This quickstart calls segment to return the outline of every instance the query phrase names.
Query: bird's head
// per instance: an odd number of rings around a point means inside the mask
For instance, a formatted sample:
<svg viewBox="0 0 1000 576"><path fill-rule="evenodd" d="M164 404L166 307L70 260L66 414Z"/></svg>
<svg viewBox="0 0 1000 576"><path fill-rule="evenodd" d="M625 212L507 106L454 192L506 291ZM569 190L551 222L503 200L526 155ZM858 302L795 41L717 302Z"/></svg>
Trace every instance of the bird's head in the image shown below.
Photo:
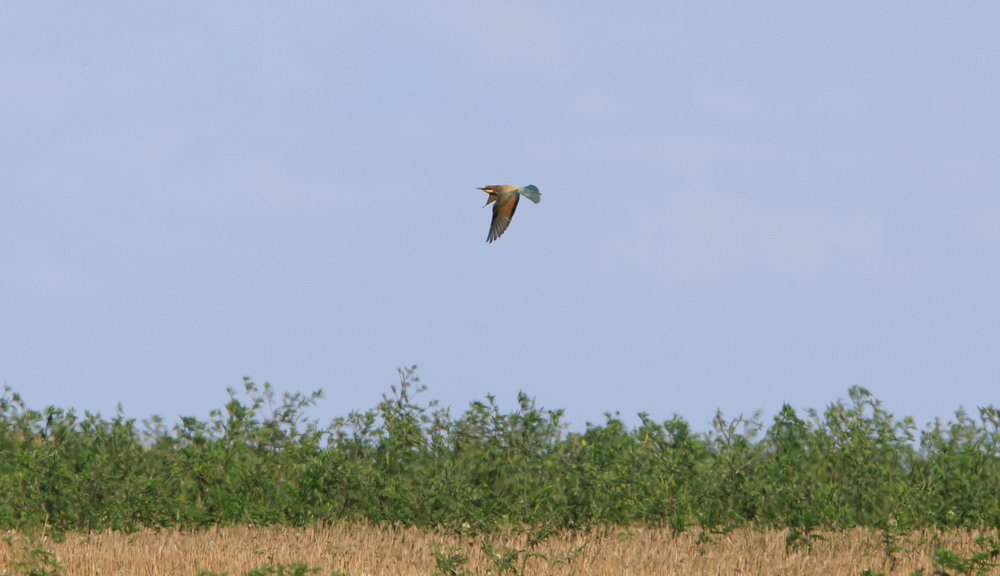
<svg viewBox="0 0 1000 576"><path fill-rule="evenodd" d="M493 185L488 186L480 187L476 188L487 193L489 197L484 207L489 204L495 201L497 197L496 190L497 186Z"/></svg>

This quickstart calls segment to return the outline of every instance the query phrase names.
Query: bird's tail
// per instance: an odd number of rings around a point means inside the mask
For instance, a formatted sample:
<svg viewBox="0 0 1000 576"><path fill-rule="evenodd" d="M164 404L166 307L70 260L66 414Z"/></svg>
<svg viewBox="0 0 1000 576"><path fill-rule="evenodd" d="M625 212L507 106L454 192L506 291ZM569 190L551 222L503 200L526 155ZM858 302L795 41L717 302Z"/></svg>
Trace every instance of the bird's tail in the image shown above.
<svg viewBox="0 0 1000 576"><path fill-rule="evenodd" d="M536 204L540 203L540 193L537 187L533 185L529 185L524 187L519 188L518 192Z"/></svg>

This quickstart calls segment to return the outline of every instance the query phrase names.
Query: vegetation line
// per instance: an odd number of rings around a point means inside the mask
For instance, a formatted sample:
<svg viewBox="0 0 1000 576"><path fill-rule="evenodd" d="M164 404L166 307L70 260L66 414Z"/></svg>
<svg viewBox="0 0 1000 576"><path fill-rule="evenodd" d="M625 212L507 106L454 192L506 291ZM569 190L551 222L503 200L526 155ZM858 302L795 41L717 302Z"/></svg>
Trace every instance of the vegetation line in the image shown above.
<svg viewBox="0 0 1000 576"><path fill-rule="evenodd" d="M259 387L250 380L205 422L188 416L169 429L157 418L139 423L121 414L109 419L50 406L41 411L30 409L8 387L0 399L0 529L65 531L138 530L145 527L191 528L238 524L302 526L320 522L364 521L384 525L425 526L470 535L529 527L534 538L545 538L548 532L616 525L664 526L677 534L695 526L704 535L746 526L787 529L793 542L821 529L874 528L890 533L926 528L1000 529L1000 411L991 406L918 431L911 418L897 419L864 389L857 386L824 410L800 413L786 404L767 426L756 417L728 420L717 414L708 433L696 433L680 416L660 423L641 413L641 424L630 429L614 416L579 433L566 433L561 410L542 410L523 392L514 411L501 413L493 397L474 402L458 417L434 403L417 401L422 388L413 368L400 370L400 380L375 408L341 417L324 426L305 414L322 393L276 395L268 384Z"/></svg>

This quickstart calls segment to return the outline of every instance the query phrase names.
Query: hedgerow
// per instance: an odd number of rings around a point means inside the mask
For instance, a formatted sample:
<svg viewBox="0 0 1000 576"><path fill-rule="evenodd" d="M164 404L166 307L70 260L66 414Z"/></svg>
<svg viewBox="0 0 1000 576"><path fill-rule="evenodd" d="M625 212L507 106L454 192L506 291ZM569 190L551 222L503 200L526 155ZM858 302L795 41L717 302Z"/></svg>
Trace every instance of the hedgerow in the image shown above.
<svg viewBox="0 0 1000 576"><path fill-rule="evenodd" d="M461 415L417 398L424 391L412 368L400 370L400 380L374 409L353 412L324 425L306 415L322 393L276 395L272 387L245 379L242 391L229 390L230 401L203 421L188 416L169 427L158 416L140 423L119 413L110 419L51 406L39 411L28 408L8 387L0 399L0 529L78 531L243 524L289 524L354 521L436 527L474 534L527 525L538 531L589 528L598 525L652 525L682 531L694 525L707 532L747 525L793 529L793 534L858 526L895 530L922 528L1000 528L1000 412L992 406L978 409L978 419L961 410L949 422L936 421L919 432L911 418L895 419L866 389L856 386L821 412L783 406L768 426L756 415L728 420L718 413L708 432L698 433L679 415L660 423L641 413L639 426L629 427L615 414L581 432L567 432L562 410L543 410L525 393L518 394L516 410L502 412L493 396L472 403Z"/></svg>

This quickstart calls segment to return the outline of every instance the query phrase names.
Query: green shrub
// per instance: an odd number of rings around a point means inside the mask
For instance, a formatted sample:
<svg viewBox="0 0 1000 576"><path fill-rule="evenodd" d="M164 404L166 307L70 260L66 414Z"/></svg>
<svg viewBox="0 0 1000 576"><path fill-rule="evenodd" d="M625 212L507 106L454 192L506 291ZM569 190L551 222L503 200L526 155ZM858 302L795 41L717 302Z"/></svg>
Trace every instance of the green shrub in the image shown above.
<svg viewBox="0 0 1000 576"><path fill-rule="evenodd" d="M567 432L562 410L542 410L526 393L519 393L515 410L502 412L492 396L474 402L460 415L418 398L424 391L413 368L400 370L400 381L372 410L352 412L324 426L306 415L323 393L276 395L269 383L259 387L247 378L240 393L229 390L230 400L204 421L186 416L170 428L157 416L139 425L119 412L112 419L51 406L39 412L25 407L20 396L6 388L0 400L0 529L133 530L148 526L200 527L217 524L287 524L350 521L441 527L467 535L504 529L527 530L534 537L565 529L587 530L598 525L646 524L681 531L696 525L707 535L747 524L790 529L790 546L809 545L818 529L863 526L884 530L890 549L895 532L922 527L1000 527L1000 414L994 407L981 408L977 419L959 410L954 421L934 423L918 434L911 418L897 420L866 390L856 386L822 412L807 410L804 417L786 404L767 427L758 414L728 420L718 413L706 434L696 433L679 415L660 423L641 413L639 426L630 429L617 414L607 414L602 425L588 424L582 432Z"/></svg>

